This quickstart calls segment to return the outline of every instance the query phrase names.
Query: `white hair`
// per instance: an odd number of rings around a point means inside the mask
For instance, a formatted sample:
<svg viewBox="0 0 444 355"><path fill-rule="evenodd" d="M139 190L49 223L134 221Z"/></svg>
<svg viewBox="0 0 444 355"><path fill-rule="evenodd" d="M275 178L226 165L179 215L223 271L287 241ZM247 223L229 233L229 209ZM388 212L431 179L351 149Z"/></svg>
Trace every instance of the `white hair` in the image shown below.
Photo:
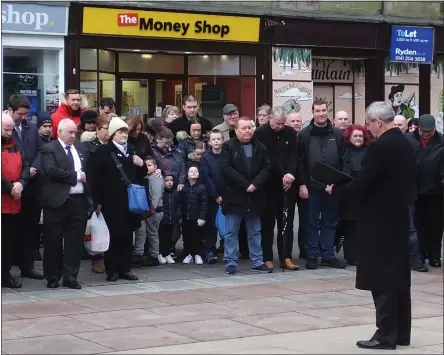
<svg viewBox="0 0 444 355"><path fill-rule="evenodd" d="M395 115L395 113L391 105L383 101L377 101L372 103L368 106L366 110L366 114L367 118L372 119L378 119L384 122L385 123L389 123L393 122Z"/></svg>
<svg viewBox="0 0 444 355"><path fill-rule="evenodd" d="M2 113L2 125L8 124L12 124L10 125L14 126L14 122L11 116L7 113Z"/></svg>
<svg viewBox="0 0 444 355"><path fill-rule="evenodd" d="M58 132L61 132L65 130L73 127L76 128L76 126L73 120L69 118L65 118L60 121L58 125Z"/></svg>
<svg viewBox="0 0 444 355"><path fill-rule="evenodd" d="M271 112L271 117L277 119L286 119L285 111L284 110L282 106L277 106L273 108Z"/></svg>

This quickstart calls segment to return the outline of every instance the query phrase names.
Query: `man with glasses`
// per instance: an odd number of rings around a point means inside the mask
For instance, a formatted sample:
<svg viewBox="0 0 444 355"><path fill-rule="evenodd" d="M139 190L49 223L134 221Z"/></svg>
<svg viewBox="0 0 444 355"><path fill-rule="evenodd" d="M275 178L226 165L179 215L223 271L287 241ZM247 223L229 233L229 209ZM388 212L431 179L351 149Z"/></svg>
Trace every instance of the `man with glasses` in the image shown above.
<svg viewBox="0 0 444 355"><path fill-rule="evenodd" d="M346 188L333 187L333 194L338 193L342 190L343 198L354 195L360 195L360 206L357 217L357 234L359 238L357 245L357 259L356 288L371 291L376 309L376 322L377 330L370 340L356 342L358 347L369 349L396 349L397 345L406 346L410 345L411 331L411 296L410 292L411 280L409 248L409 205L412 201L416 174L414 150L404 135L394 124L395 113L390 104L381 101L372 103L367 109L366 116L368 127L376 139L368 148L359 176ZM327 186L326 191L332 193L332 186Z"/></svg>
<svg viewBox="0 0 444 355"><path fill-rule="evenodd" d="M234 135L234 127L236 122L239 118L239 112L237 107L233 104L228 104L224 105L223 110L223 116L224 122L214 128L222 132L223 140L225 142L231 139Z"/></svg>
<svg viewBox="0 0 444 355"><path fill-rule="evenodd" d="M36 176L41 172L40 163L40 151L42 143L38 131L37 127L28 117L30 106L29 100L24 95L12 95L8 101L8 110L5 112L14 120L14 129L12 136L20 151L24 154L23 158L29 167L31 177L27 185L22 194L22 207L20 213L20 222L21 230L17 239L18 261L21 272L21 276L36 279L43 279L43 276L34 269L34 260L39 243L40 238L38 225L40 220L40 208L38 196L40 191L40 181Z"/></svg>

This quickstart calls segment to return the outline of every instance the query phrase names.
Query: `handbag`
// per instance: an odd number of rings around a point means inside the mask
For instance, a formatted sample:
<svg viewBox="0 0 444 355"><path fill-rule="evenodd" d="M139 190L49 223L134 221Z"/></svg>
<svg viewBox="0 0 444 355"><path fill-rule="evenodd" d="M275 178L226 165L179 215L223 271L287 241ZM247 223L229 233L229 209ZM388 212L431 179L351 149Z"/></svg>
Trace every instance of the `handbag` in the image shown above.
<svg viewBox="0 0 444 355"><path fill-rule="evenodd" d="M129 211L134 214L139 215L148 212L150 208L145 187L137 184L131 184L130 180L124 171L120 162L113 151L111 154L113 160L116 164L119 171L127 187Z"/></svg>

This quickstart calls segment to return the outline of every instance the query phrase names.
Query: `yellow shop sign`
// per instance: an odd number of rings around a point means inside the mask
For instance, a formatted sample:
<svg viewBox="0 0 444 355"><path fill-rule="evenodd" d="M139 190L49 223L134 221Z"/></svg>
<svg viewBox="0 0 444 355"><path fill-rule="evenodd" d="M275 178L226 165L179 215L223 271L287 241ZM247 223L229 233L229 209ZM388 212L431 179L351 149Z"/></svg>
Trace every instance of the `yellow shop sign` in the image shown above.
<svg viewBox="0 0 444 355"><path fill-rule="evenodd" d="M259 42L260 19L252 17L243 17L165 12L131 10L107 8L83 7L83 34L89 34L169 38L206 40L248 42Z"/></svg>

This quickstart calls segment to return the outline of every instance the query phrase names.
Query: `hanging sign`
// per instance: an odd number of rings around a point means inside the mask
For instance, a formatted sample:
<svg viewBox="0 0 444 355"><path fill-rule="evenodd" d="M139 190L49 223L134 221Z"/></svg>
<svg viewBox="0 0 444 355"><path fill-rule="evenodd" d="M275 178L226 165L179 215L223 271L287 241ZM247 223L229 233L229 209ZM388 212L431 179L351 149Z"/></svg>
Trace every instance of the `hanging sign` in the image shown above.
<svg viewBox="0 0 444 355"><path fill-rule="evenodd" d="M390 53L390 61L395 62L426 64L430 64L433 62L434 42L434 28L430 27L392 26L391 46Z"/></svg>

